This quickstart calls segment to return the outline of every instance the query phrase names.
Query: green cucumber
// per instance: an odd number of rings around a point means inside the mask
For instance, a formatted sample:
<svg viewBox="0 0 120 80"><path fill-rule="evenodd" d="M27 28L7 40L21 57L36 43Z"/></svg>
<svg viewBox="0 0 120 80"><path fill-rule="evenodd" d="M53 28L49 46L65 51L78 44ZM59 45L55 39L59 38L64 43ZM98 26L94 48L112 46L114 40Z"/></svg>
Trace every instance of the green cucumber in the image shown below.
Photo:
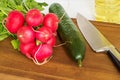
<svg viewBox="0 0 120 80"><path fill-rule="evenodd" d="M63 42L67 42L66 43L65 47L68 52L72 57L78 64L80 66L82 66L82 62L84 58L85 54L86 47L85 42L85 41L82 35L78 29L77 27L72 20L65 11L63 7L58 3L52 3L49 8L49 12L51 13L55 13L58 17L60 20L58 30L58 34Z"/></svg>

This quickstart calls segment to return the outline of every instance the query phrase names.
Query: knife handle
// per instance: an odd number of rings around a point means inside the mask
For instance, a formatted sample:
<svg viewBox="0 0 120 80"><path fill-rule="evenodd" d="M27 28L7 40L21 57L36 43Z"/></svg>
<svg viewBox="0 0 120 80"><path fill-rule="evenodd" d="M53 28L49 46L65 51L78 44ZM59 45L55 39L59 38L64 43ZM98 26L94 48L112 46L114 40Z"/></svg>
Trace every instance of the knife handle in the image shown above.
<svg viewBox="0 0 120 80"><path fill-rule="evenodd" d="M111 48L111 49L107 51L108 54L111 58L114 63L120 72L120 54L115 48Z"/></svg>

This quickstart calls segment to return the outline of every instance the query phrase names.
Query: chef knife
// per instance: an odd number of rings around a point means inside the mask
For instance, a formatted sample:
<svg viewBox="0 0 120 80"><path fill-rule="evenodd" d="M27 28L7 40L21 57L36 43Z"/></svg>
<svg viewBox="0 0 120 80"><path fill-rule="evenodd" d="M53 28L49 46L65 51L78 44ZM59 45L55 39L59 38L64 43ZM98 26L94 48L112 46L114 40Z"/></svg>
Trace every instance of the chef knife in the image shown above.
<svg viewBox="0 0 120 80"><path fill-rule="evenodd" d="M95 52L107 52L110 56L113 61L120 71L120 54L116 48L108 41L96 27L83 16L79 13L77 15L77 23L80 30L87 41L91 47Z"/></svg>

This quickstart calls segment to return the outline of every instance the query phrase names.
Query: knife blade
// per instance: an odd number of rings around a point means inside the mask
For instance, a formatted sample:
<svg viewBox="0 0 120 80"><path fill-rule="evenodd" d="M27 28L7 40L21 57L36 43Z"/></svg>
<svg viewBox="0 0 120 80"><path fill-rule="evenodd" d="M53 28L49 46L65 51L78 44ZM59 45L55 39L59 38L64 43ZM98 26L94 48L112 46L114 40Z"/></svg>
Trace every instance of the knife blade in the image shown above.
<svg viewBox="0 0 120 80"><path fill-rule="evenodd" d="M79 13L77 15L77 23L79 28L86 40L94 51L97 52L105 52L109 54L113 61L117 66L120 71L120 54L116 48L109 42L97 28L83 16Z"/></svg>

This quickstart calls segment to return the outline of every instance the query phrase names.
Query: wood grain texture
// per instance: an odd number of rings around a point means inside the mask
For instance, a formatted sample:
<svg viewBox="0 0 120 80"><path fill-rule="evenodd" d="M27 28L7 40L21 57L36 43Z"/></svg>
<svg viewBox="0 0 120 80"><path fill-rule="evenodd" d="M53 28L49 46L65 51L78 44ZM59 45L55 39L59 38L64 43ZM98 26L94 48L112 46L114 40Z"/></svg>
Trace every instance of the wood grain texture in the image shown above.
<svg viewBox="0 0 120 80"><path fill-rule="evenodd" d="M113 63L106 53L96 53L92 51L92 50L86 42L86 53L85 58L83 61L83 65L82 67L78 67L76 63L68 56L63 46L54 48L54 56L47 64L40 66L34 64L32 60L27 59L26 57L16 50L13 49L10 43L11 38L7 38L6 40L0 42L0 80L119 80L120 78L120 72L118 71ZM120 49L120 25L116 24L104 23L99 22L91 21L103 34L119 51ZM58 45L60 42L58 37L57 42ZM75 18L73 21L74 21L76 25L76 21Z"/></svg>

